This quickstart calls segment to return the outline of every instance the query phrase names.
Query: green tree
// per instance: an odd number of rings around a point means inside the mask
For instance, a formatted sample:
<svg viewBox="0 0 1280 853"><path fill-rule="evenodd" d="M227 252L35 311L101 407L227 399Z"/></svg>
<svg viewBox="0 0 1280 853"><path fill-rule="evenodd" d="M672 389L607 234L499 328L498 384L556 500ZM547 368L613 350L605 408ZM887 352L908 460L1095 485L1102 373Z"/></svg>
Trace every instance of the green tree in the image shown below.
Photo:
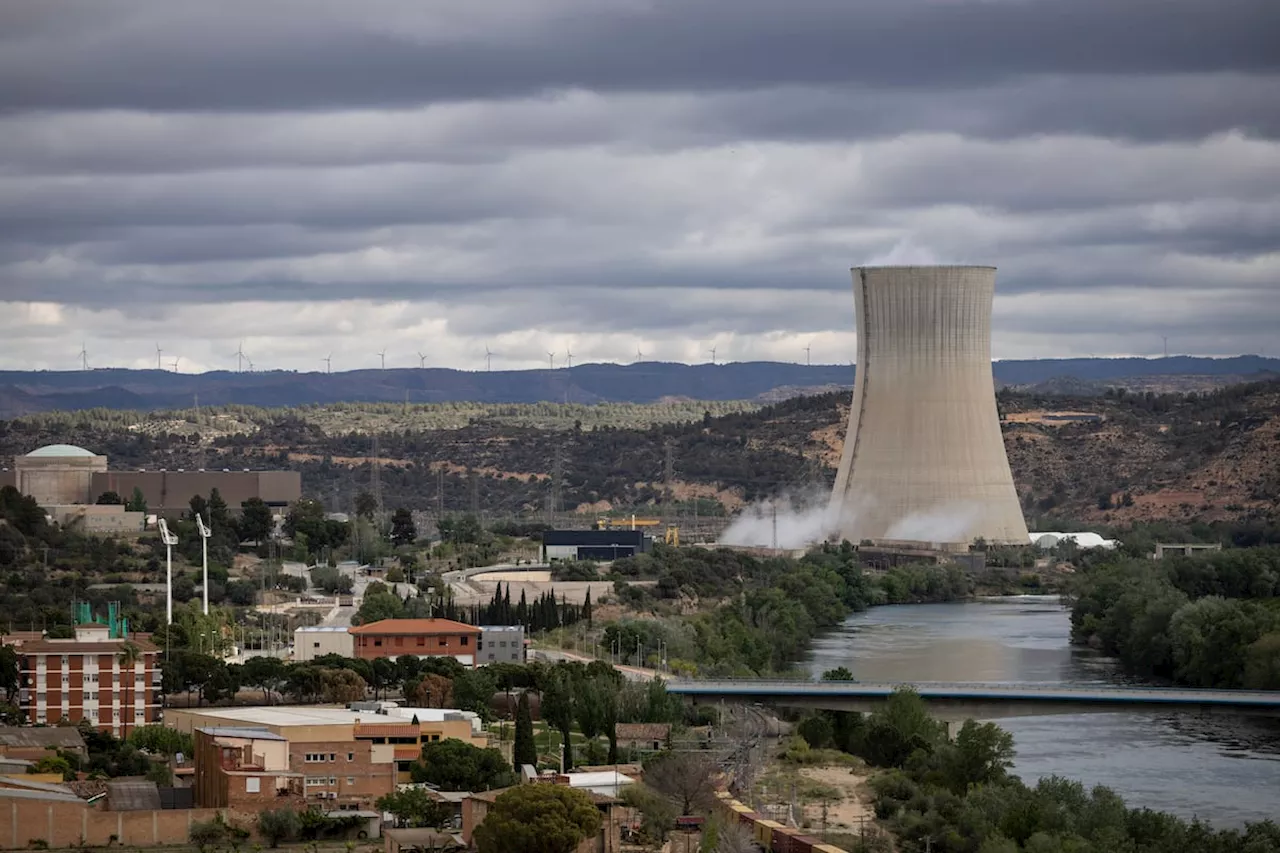
<svg viewBox="0 0 1280 853"><path fill-rule="evenodd" d="M352 620L353 624L363 625L387 619L403 618L404 614L404 602L396 595L389 592L379 592L371 593L367 590L360 607Z"/></svg>
<svg viewBox="0 0 1280 853"><path fill-rule="evenodd" d="M1015 753L1013 736L992 723L980 724L971 719L963 724L954 742L946 751L945 765L950 787L955 793L963 793L971 785L989 785L1003 780L1012 766Z"/></svg>
<svg viewBox="0 0 1280 853"><path fill-rule="evenodd" d="M558 666L549 673L542 691L542 698L541 710L543 719L552 725L560 734L562 742L562 769L566 772L573 768L573 756L571 738L572 728L575 716L575 694L573 680L564 667Z"/></svg>
<svg viewBox="0 0 1280 853"><path fill-rule="evenodd" d="M1244 686L1249 689L1258 690L1280 690L1280 631L1274 631L1263 636L1247 647L1244 677Z"/></svg>
<svg viewBox="0 0 1280 853"><path fill-rule="evenodd" d="M281 808L274 810L266 810L260 813L257 818L257 824L259 833L268 843L271 848L277 848L282 841L292 840L298 837L301 826L298 814L292 808Z"/></svg>
<svg viewBox="0 0 1280 853"><path fill-rule="evenodd" d="M101 505L122 505L126 502L116 491L108 491L101 494L96 500L96 504Z"/></svg>
<svg viewBox="0 0 1280 853"><path fill-rule="evenodd" d="M848 668L842 666L824 672L821 680L826 681L855 681L853 674Z"/></svg>
<svg viewBox="0 0 1280 853"><path fill-rule="evenodd" d="M603 819L590 797L582 791L560 785L525 785L506 791L497 798L484 820L475 830L474 839L479 853L573 853L581 842L599 831Z"/></svg>
<svg viewBox="0 0 1280 853"><path fill-rule="evenodd" d="M274 522L271 509L261 498L254 496L241 503L241 514L238 526L238 531L241 538L260 543L269 537L274 526Z"/></svg>
<svg viewBox="0 0 1280 853"><path fill-rule="evenodd" d="M286 681L288 667L283 661L275 657L263 655L250 658L244 663L242 674L245 684L262 689L267 705L272 703L272 693L280 690Z"/></svg>
<svg viewBox="0 0 1280 853"><path fill-rule="evenodd" d="M510 766L499 750L491 748L483 749L457 739L447 739L423 745L421 761L413 766L411 770L413 781L431 783L446 791L481 791L504 787L514 783L515 779Z"/></svg>
<svg viewBox="0 0 1280 853"><path fill-rule="evenodd" d="M12 703L20 688L21 682L21 671L20 660L15 648L9 645L0 646L0 690L3 690L6 703Z"/></svg>
<svg viewBox="0 0 1280 853"><path fill-rule="evenodd" d="M356 515L373 521L377 508L377 503L372 495L368 492L362 491L356 496L354 504Z"/></svg>
<svg viewBox="0 0 1280 853"><path fill-rule="evenodd" d="M513 753L513 762L516 772L525 764L536 766L537 762L537 753L528 691L522 691L518 701L515 723L515 733Z"/></svg>
<svg viewBox="0 0 1280 853"><path fill-rule="evenodd" d="M207 506L208 520L211 526L220 530L229 530L233 527L227 503L217 488L213 488L210 493Z"/></svg>
<svg viewBox="0 0 1280 853"><path fill-rule="evenodd" d="M927 709L919 694L909 687L897 687L882 707L868 716L859 752L869 762L877 766L902 767L917 749L930 754L945 736L945 728L929 716Z"/></svg>
<svg viewBox="0 0 1280 853"><path fill-rule="evenodd" d="M193 736L161 724L150 724L133 728L128 735L127 741L136 748L160 755L172 756L181 753L187 756L193 755Z"/></svg>
<svg viewBox="0 0 1280 853"><path fill-rule="evenodd" d="M147 513L148 509L146 500L140 487L135 487L129 500L126 504L126 511L135 512Z"/></svg>
<svg viewBox="0 0 1280 853"><path fill-rule="evenodd" d="M393 544L397 546L404 546L411 545L417 538L417 533L411 510L405 508L397 508L391 516L391 526L390 537Z"/></svg>
<svg viewBox="0 0 1280 853"><path fill-rule="evenodd" d="M433 800L425 788L404 788L379 797L375 803L378 810L392 814L400 826L439 828L451 824L455 811L450 804Z"/></svg>

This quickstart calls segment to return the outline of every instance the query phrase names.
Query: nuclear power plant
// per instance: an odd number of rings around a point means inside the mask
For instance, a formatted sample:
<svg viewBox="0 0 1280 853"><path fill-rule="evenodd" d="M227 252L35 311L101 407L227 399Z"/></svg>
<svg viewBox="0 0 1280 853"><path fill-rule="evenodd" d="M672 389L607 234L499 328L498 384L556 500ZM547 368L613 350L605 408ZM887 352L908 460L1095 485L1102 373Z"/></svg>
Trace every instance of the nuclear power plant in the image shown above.
<svg viewBox="0 0 1280 853"><path fill-rule="evenodd" d="M1029 539L1004 447L995 400L990 333L996 268L975 266L854 267L857 350L855 385L847 432L829 510L839 537L857 543L929 542L938 545L965 545L980 537L988 542L1025 545Z"/></svg>

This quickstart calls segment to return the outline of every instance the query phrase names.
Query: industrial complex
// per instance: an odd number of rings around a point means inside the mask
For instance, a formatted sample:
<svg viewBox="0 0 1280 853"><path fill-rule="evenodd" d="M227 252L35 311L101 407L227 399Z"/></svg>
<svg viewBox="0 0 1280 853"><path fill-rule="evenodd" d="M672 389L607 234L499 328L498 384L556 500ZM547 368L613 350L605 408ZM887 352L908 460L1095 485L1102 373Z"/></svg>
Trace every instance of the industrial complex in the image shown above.
<svg viewBox="0 0 1280 853"><path fill-rule="evenodd" d="M854 393L841 459L829 507L830 521L839 537L857 543L926 542L942 550L961 548L980 538L992 543L1027 544L1029 539L1002 440L991 365L991 318L996 268L974 266L908 266L853 268L858 353Z"/></svg>
<svg viewBox="0 0 1280 853"><path fill-rule="evenodd" d="M174 516L189 511L191 498L197 495L207 497L216 488L232 512L238 512L243 502L255 497L279 511L301 497L301 475L296 471L166 470L117 471L109 468L107 457L77 446L54 443L15 458L12 467L0 468L0 487L8 485L33 498L61 525L77 524L84 532L121 533L140 530L144 523L143 512L129 512L120 504L98 505L98 498L109 492L127 500L138 489L151 515Z"/></svg>

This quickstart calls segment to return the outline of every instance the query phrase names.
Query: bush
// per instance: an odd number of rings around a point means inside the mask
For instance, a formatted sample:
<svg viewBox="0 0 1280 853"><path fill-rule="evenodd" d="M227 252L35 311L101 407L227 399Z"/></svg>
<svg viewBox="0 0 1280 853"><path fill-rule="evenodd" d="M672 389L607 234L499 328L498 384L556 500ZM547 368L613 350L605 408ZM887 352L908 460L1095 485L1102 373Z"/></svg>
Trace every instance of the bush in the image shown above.
<svg viewBox="0 0 1280 853"><path fill-rule="evenodd" d="M298 815L292 809L284 808L273 811L271 810L261 812L257 818L258 831L261 836L268 841L270 847L274 848L278 846L281 841L292 840L298 836L300 825Z"/></svg>

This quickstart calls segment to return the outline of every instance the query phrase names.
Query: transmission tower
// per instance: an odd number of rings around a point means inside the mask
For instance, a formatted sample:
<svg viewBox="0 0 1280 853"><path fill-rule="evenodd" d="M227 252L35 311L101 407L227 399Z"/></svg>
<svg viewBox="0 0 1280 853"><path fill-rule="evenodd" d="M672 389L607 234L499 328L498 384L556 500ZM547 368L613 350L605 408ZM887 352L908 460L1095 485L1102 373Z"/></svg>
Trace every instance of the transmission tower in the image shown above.
<svg viewBox="0 0 1280 853"><path fill-rule="evenodd" d="M375 523L381 530L383 514L383 501L380 477L381 464L379 439L376 432L373 436L373 458L371 477L371 486L372 494L375 504Z"/></svg>

